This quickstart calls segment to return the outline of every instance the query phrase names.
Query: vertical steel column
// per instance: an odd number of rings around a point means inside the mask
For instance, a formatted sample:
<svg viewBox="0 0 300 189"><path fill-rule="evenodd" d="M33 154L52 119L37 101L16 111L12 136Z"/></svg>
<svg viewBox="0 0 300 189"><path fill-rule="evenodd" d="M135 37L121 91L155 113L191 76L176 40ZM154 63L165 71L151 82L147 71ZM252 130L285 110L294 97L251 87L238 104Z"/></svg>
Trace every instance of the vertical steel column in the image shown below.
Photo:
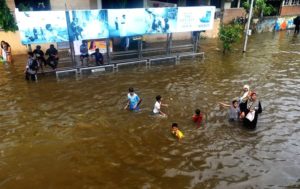
<svg viewBox="0 0 300 189"><path fill-rule="evenodd" d="M142 49L143 47L142 48L143 44L142 42L144 41L142 41L143 39L142 35L138 41L138 55L139 61L142 57Z"/></svg>
<svg viewBox="0 0 300 189"><path fill-rule="evenodd" d="M108 39L110 38L106 39L106 52L107 50L106 55L107 59L107 63L110 64L111 61L110 56L110 39Z"/></svg>

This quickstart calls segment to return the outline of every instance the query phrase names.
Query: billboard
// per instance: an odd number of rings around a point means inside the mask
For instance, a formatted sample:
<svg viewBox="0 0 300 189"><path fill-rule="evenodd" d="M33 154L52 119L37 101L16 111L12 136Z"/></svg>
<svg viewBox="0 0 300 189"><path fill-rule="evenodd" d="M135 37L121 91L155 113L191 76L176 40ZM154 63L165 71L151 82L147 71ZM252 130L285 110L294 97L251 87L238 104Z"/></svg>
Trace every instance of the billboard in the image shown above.
<svg viewBox="0 0 300 189"><path fill-rule="evenodd" d="M126 37L142 35L155 34L208 30L213 28L213 24L215 11L215 7L211 6L205 6L201 7L174 7L156 8L120 9L96 10L87 10L59 11L38 11L20 12L16 11L17 22L20 30L21 40L23 44L60 42L67 41L74 41L111 38L120 37Z"/></svg>
<svg viewBox="0 0 300 189"><path fill-rule="evenodd" d="M78 40L97 39L109 38L109 33L107 25L107 10L76 10L72 11L68 11L67 14L67 20L70 38L70 41Z"/></svg>
<svg viewBox="0 0 300 189"><path fill-rule="evenodd" d="M214 17L215 11L215 7L211 6L204 6L202 7L180 7L178 8L178 12L177 25L176 32L199 31L204 30L208 30L213 29Z"/></svg>
<svg viewBox="0 0 300 189"><path fill-rule="evenodd" d="M81 55L80 49L81 49L84 44L88 50L88 54L90 54L94 53L97 48L98 48L101 53L103 54L107 52L106 40L86 40L87 43L85 44L80 40L79 41L75 41L73 42L74 46L75 55ZM112 46L112 41L110 41L110 46L109 51L111 52L113 51Z"/></svg>
<svg viewBox="0 0 300 189"><path fill-rule="evenodd" d="M110 37L122 37L131 36L142 35L146 33L147 29L147 24L145 18L145 9L141 8L139 9L109 9L108 12L108 25L109 33Z"/></svg>
<svg viewBox="0 0 300 189"><path fill-rule="evenodd" d="M16 11L17 22L19 29L22 44L45 43L58 42L69 41L68 35L66 19L65 12L63 11L36 11L20 12Z"/></svg>
<svg viewBox="0 0 300 189"><path fill-rule="evenodd" d="M147 29L145 34L158 34L176 32L177 18L177 13L178 9L176 8L149 8L145 9L145 18L147 25Z"/></svg>

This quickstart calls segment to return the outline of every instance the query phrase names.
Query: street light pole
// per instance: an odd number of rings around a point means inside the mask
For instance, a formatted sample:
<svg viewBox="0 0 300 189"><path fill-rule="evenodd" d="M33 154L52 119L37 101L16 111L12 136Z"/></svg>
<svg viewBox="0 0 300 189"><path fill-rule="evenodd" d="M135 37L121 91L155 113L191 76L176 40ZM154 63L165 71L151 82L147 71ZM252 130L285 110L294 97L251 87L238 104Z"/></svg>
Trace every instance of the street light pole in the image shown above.
<svg viewBox="0 0 300 189"><path fill-rule="evenodd" d="M245 39L244 44L243 52L246 52L248 39L249 34L249 30L252 16L253 8L253 4L254 0L251 0L250 11L249 10L249 15L247 23L247 27L245 35Z"/></svg>

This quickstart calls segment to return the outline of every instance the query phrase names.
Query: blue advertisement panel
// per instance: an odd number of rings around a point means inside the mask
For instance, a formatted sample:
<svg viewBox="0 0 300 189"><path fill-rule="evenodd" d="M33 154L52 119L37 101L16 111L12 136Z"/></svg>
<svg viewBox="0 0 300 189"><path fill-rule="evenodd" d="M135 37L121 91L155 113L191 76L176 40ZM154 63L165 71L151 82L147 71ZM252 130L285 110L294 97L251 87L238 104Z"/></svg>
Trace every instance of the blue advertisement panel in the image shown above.
<svg viewBox="0 0 300 189"><path fill-rule="evenodd" d="M69 41L65 12L63 11L36 11L20 12L16 11L17 22L19 30L21 37L21 43L23 44L44 43Z"/></svg>
<svg viewBox="0 0 300 189"><path fill-rule="evenodd" d="M17 22L21 36L21 40L23 44L44 43L84 40L103 39L108 38L133 36L149 34L158 34L195 31L208 30L212 29L214 21L215 7L211 6L205 6L201 7L175 7L155 8L123 9L95 10L77 10L65 12L66 11L36 11L20 12L16 11Z"/></svg>
<svg viewBox="0 0 300 189"><path fill-rule="evenodd" d="M107 23L107 10L73 10L75 11L70 11L66 14L69 14L67 19L70 38L71 41L78 40L98 39L107 38L109 37L109 33Z"/></svg>
<svg viewBox="0 0 300 189"><path fill-rule="evenodd" d="M146 27L146 33L144 34L158 34L176 32L177 18L177 13L178 9L173 7L171 8L149 8L145 9L145 15Z"/></svg>
<svg viewBox="0 0 300 189"><path fill-rule="evenodd" d="M108 12L108 25L109 33L110 37L122 37L131 36L142 35L146 33L148 25L147 24L145 18L145 9L139 8L141 9L109 9Z"/></svg>
<svg viewBox="0 0 300 189"><path fill-rule="evenodd" d="M178 10L178 15L176 32L198 31L204 30L208 30L213 29L214 17L215 11L215 7L213 6L205 6L203 7L179 7Z"/></svg>

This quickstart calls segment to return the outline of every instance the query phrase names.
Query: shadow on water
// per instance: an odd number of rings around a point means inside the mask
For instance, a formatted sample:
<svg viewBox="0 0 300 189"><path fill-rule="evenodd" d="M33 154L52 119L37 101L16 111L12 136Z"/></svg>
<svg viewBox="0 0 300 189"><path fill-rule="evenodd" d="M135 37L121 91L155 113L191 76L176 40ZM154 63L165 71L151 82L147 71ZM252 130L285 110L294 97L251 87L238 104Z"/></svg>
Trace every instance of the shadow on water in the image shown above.
<svg viewBox="0 0 300 189"><path fill-rule="evenodd" d="M299 127L300 57L299 52L300 40L283 32L274 34L268 33L250 37L248 52L244 54L235 49L232 53L225 56L221 53L215 40L202 40L202 50L206 52L206 58L204 62L186 59L179 65L167 65L153 66L149 69L124 69L116 73L86 77L81 79L65 79L58 82L54 78L48 77L40 79L38 83L28 83L23 80L23 63L26 57L16 57L15 66L0 66L0 94L0 188L216 188L276 188L300 186L300 150ZM227 112L216 104L220 101L228 102L239 94L241 86L248 83L258 94L263 106L263 114L259 117L258 128L254 131L247 130L238 124L232 124L227 121ZM127 88L134 87L139 95L143 98L142 111L138 113L131 113L123 110L126 100ZM165 110L169 118L159 119L150 115L157 94L162 95L165 103L170 105ZM207 128L196 129L191 120L191 116L196 108L200 108L208 117ZM172 122L177 122L186 137L178 143L169 133L169 128Z"/></svg>

